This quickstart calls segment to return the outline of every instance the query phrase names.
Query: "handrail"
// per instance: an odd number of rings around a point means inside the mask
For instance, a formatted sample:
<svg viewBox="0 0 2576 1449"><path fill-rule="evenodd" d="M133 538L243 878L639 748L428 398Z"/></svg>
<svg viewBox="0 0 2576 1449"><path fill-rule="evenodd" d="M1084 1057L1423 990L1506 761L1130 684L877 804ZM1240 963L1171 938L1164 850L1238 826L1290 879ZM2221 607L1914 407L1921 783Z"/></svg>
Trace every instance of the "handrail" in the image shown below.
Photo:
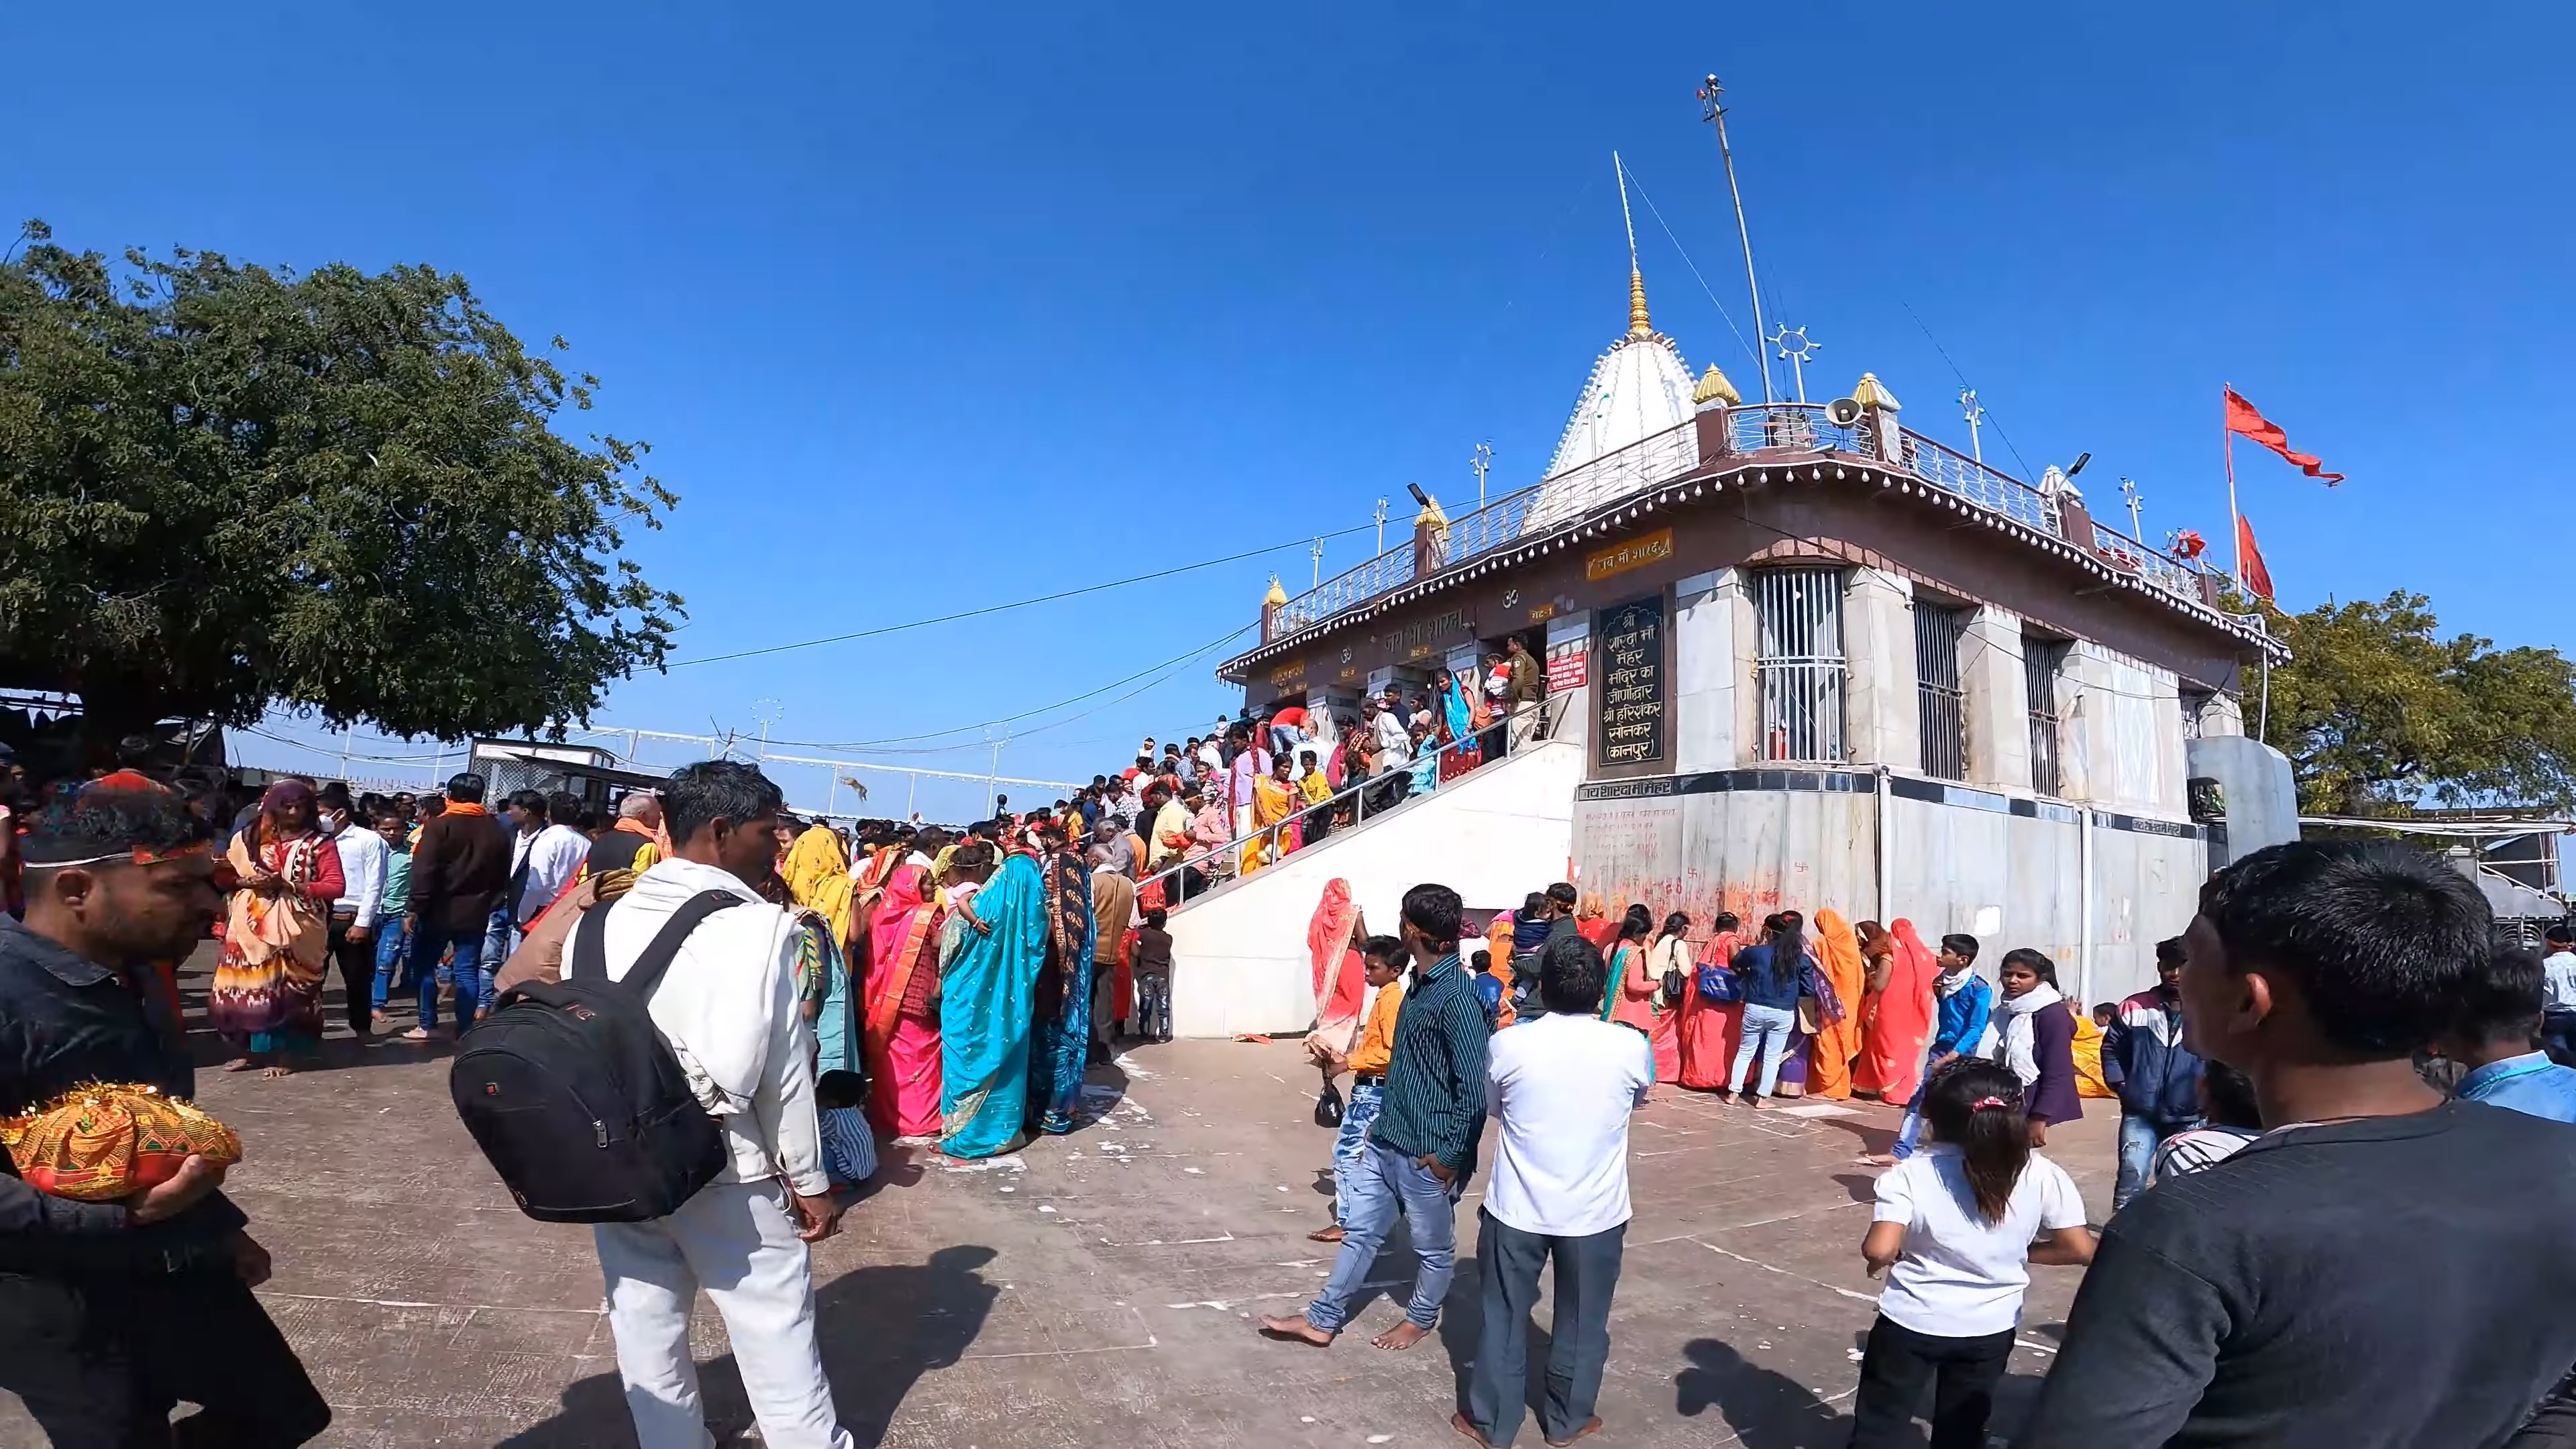
<svg viewBox="0 0 2576 1449"><path fill-rule="evenodd" d="M1699 455L1694 419L1567 469L1451 521L1427 565L1436 574L1590 513L1593 508L1683 474L1707 461ZM2035 487L1908 428L1895 429L1895 467L1948 494L2056 537L2065 536L2060 501ZM1756 457L1769 452L1838 453L1882 460L1873 418L1839 425L1820 404L1744 404L1726 410L1727 447L1738 457ZM1413 539L1409 539L1293 598L1281 609L1272 638L1299 632L1421 577ZM2096 521L2092 538L2078 541L2139 574L2143 580L2187 602L2201 602L2200 570Z"/></svg>
<svg viewBox="0 0 2576 1449"><path fill-rule="evenodd" d="M1353 818L1347 829L1358 829L1367 819L1367 794L1400 775L1412 775L1422 756L1342 789L1327 798L1292 813L1287 819L1257 827L1139 878L1138 889L1157 882L1170 881L1175 889L1167 889L1166 897L1172 908L1184 904L1179 877L1184 870L1197 869L1210 881L1200 894L1212 892L1223 881L1203 867L1210 860L1234 861L1248 842L1277 835L1292 826L1301 826L1319 813L1327 816L1345 800L1352 802ZM1554 737L1575 694L1550 695L1536 702L1538 726L1525 743L1533 745ZM1467 738L1443 743L1429 754L1431 759L1469 747L1493 729L1509 730L1526 705L1508 711L1484 730L1472 732ZM1513 750L1507 735L1504 754L1480 763L1478 768L1509 756ZM1438 788L1436 764L1434 790Z"/></svg>

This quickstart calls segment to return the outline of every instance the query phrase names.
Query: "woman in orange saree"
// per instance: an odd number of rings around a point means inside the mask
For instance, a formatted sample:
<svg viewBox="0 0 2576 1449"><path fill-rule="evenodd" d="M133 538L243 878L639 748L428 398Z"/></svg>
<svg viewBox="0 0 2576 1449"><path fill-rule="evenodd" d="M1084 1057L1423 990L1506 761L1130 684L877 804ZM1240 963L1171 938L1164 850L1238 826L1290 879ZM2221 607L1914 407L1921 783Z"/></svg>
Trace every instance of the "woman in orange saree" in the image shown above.
<svg viewBox="0 0 2576 1449"><path fill-rule="evenodd" d="M1313 971L1316 1023L1312 1037L1345 1050L1362 1011L1366 988L1359 945L1364 940L1361 913L1345 878L1328 880L1309 926L1308 942Z"/></svg>
<svg viewBox="0 0 2576 1449"><path fill-rule="evenodd" d="M1936 957L1924 945L1911 922L1901 918L1891 923L1890 933L1895 943L1887 984L1878 996L1875 1014L1863 1034L1863 1050L1856 1072L1859 1085L1877 1090L1883 1102L1908 1103L1917 1089L1932 1025L1934 985L1939 973Z"/></svg>
<svg viewBox="0 0 2576 1449"><path fill-rule="evenodd" d="M315 829L316 792L300 780L286 779L269 786L254 822L234 837L226 856L238 884L231 894L225 932L208 1002L209 1020L225 1037L242 1042L245 1054L226 1066L232 1072L259 1066L263 1077L283 1077L293 1069L288 1058L318 1050L323 1030L321 1005L330 905L346 888L336 844Z"/></svg>
<svg viewBox="0 0 2576 1449"><path fill-rule="evenodd" d="M1724 1091L1734 1048L1740 1034L1741 1005L1712 1001L1701 984L1712 973L1725 974L1740 942L1738 917L1722 910L1713 920L1713 935L1698 953L1691 983L1682 1003L1678 1033L1680 1084L1688 1090Z"/></svg>
<svg viewBox="0 0 2576 1449"><path fill-rule="evenodd" d="M941 1133L942 1049L937 999L941 975L936 957L944 912L927 897L928 872L917 864L898 864L887 877L868 930L869 955L864 994L863 1048L870 1075L868 1116L877 1129L897 1138L935 1138Z"/></svg>
<svg viewBox="0 0 2576 1449"><path fill-rule="evenodd" d="M1807 1094L1828 1099L1847 1099L1853 1091L1852 1064L1863 1048L1860 1005L1865 989L1865 971L1857 937L1843 916L1828 908L1816 912L1816 965L1843 1008L1838 1021L1819 1012L1819 1029L1810 1045Z"/></svg>

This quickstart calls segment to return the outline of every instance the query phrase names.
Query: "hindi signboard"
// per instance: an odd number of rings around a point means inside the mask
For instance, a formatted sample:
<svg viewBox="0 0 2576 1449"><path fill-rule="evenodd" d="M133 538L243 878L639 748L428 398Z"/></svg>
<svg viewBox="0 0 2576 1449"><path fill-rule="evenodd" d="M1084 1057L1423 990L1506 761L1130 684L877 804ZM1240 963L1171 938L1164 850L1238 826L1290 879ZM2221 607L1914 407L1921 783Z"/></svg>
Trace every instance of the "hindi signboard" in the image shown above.
<svg viewBox="0 0 2576 1449"><path fill-rule="evenodd" d="M1606 610L1596 629L1601 656L1599 706L1599 761L1609 765L1633 765L1663 760L1668 682L1664 665L1665 603L1658 595Z"/></svg>

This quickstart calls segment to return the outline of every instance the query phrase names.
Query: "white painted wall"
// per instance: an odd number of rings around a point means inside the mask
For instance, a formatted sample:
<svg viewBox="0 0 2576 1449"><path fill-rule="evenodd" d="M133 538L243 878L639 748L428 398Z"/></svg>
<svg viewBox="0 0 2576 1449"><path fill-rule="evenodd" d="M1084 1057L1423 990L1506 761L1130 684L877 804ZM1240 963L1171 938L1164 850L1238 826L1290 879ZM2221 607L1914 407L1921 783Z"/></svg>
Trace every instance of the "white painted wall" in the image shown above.
<svg viewBox="0 0 2576 1449"><path fill-rule="evenodd" d="M1572 847L1572 800L1583 773L1583 750L1577 743L1553 741L1532 746L1305 850L1183 909L1169 921L1174 941L1173 1017L1176 1036L1207 1037L1304 1031L1313 1019L1312 963L1305 936L1328 880L1346 878L1372 932L1395 934L1402 895L1415 885L1433 880L1456 889L1472 909L1517 906L1528 893L1565 878Z"/></svg>

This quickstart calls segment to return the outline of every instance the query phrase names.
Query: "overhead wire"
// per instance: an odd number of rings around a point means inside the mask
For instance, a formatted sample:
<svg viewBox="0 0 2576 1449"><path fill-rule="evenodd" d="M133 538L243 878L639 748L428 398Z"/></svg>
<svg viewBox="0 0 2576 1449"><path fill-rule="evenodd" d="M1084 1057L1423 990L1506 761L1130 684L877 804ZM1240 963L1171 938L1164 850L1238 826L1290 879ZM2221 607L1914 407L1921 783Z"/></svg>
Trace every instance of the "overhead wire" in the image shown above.
<svg viewBox="0 0 2576 1449"><path fill-rule="evenodd" d="M1909 303L1899 299L1902 305L1953 372L1963 390L1974 390L1962 371ZM1980 399L1982 420L1993 428L2023 469L2025 478L2035 478L2035 472L2013 444L2000 421L1990 408L1984 408Z"/></svg>
<svg viewBox="0 0 2576 1449"><path fill-rule="evenodd" d="M1277 544L1116 580L978 608L815 639L675 661L665 667L674 668L755 657L902 632L1100 592L1311 545L1317 538L1332 539L1367 532L1378 526L1375 522L1318 535L1311 534Z"/></svg>
<svg viewBox="0 0 2576 1449"><path fill-rule="evenodd" d="M1740 328L1709 285L1686 249L1660 213L1632 166L1622 162L1623 168L1641 199L1645 200L1658 226L1662 228L1711 303L1741 345L1745 346L1757 369L1766 366L1760 347L1747 343Z"/></svg>

